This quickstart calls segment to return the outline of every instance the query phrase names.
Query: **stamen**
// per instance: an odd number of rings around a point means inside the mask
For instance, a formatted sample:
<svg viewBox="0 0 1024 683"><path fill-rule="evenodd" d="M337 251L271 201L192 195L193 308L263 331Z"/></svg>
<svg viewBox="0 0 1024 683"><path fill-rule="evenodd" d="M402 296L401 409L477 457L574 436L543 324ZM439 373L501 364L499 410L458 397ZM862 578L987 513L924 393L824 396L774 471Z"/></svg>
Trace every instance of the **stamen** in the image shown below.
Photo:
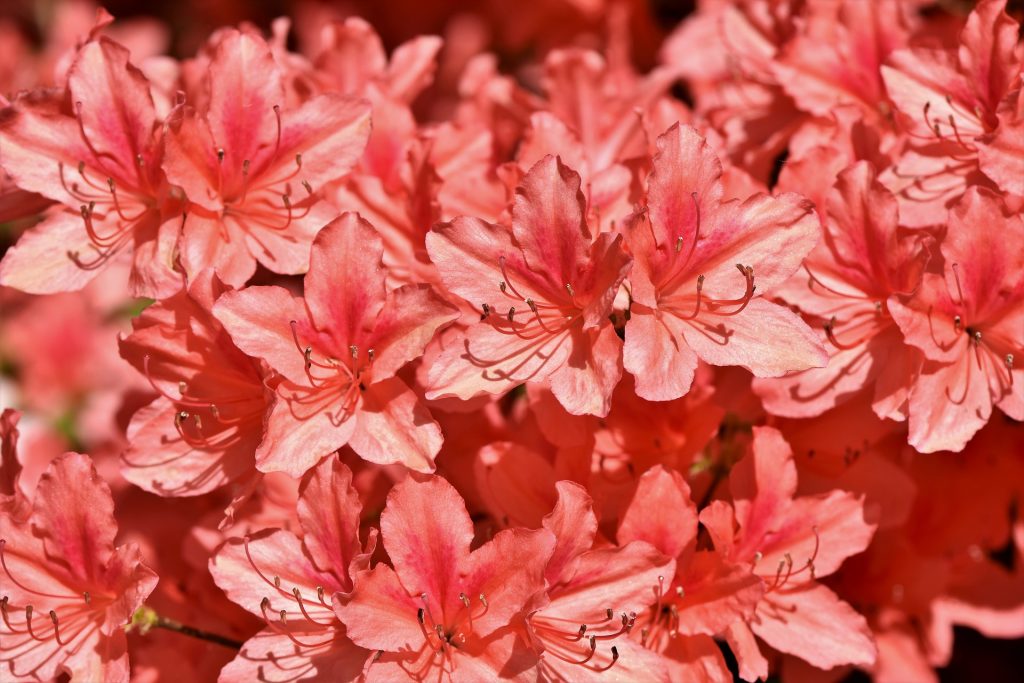
<svg viewBox="0 0 1024 683"><path fill-rule="evenodd" d="M60 636L57 613L53 610L50 610L49 615L53 626L54 634L55 639L59 645L63 646L67 644L65 643Z"/></svg>
<svg viewBox="0 0 1024 683"><path fill-rule="evenodd" d="M959 264L954 262L951 266L956 284L961 306L964 302L964 299L959 276Z"/></svg>
<svg viewBox="0 0 1024 683"><path fill-rule="evenodd" d="M571 297L575 297L575 294L574 289L571 283L565 283L565 288Z"/></svg>
<svg viewBox="0 0 1024 683"><path fill-rule="evenodd" d="M509 322L513 322L514 321L515 307L510 307L507 314L507 318Z"/></svg>
<svg viewBox="0 0 1024 683"><path fill-rule="evenodd" d="M481 304L482 313L480 320L484 320L489 317L491 310L490 306L486 303Z"/></svg>

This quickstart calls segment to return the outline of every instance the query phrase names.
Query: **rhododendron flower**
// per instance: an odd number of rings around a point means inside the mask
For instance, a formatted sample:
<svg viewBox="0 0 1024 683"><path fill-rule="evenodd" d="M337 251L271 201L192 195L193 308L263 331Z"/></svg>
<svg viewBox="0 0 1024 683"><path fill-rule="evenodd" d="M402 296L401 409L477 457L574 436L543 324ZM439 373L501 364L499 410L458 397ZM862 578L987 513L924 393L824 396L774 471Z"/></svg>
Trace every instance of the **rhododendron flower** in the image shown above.
<svg viewBox="0 0 1024 683"><path fill-rule="evenodd" d="M357 679L371 653L351 643L332 609L333 594L352 591L351 573L367 567L376 541L371 539L364 550L359 539L360 502L352 483L352 472L332 454L303 477L296 509L301 536L283 529L273 529L240 539L230 539L211 560L210 569L216 582L233 601L266 620L266 627L246 642L234 660L222 671L219 681L269 680L274 681L325 680L348 681Z"/></svg>
<svg viewBox="0 0 1024 683"><path fill-rule="evenodd" d="M121 255L131 253L130 290L136 295L167 296L181 287L181 276L173 271L173 253L181 223L182 196L168 184L163 172L163 131L156 114L149 82L139 69L130 63L128 50L104 37L82 45L68 73L64 92L43 91L22 95L11 106L0 109L0 164L20 188L33 191L59 203L41 224L31 229L0 261L0 284L39 294L80 289Z"/></svg>
<svg viewBox="0 0 1024 683"><path fill-rule="evenodd" d="M725 663L711 636L719 635L736 622L750 618L764 591L761 582L748 565L731 561L716 551L698 549L697 509L691 498L689 487L679 473L659 467L650 470L640 478L634 496L619 525L617 536L620 543L643 541L651 544L666 556L676 558L675 573L660 574L650 588L657 600L638 616L633 635L645 646L667 656L672 680L722 681L728 678Z"/></svg>
<svg viewBox="0 0 1024 683"><path fill-rule="evenodd" d="M862 499L839 489L822 495L796 497L797 474L791 449L777 430L767 427L754 427L753 450L734 467L729 477L733 503L714 501L700 513L700 521L712 538L716 549L734 562L750 563L764 584L764 595L751 618L731 625L726 636L740 663L743 679L767 678L767 664L754 639L755 634L777 650L794 655L819 668L829 669L842 664L871 665L877 654L864 618L818 580L836 571L845 559L862 551L870 542L876 527L864 519Z"/></svg>
<svg viewBox="0 0 1024 683"><path fill-rule="evenodd" d="M536 666L539 658L518 634L517 625L536 596L545 590L545 569L556 545L552 534L545 529L530 531L518 529L503 530L472 552L473 524L460 496L443 478L431 477L421 482L409 477L390 492L380 523L383 543L393 566L381 564L355 574L352 596L340 599L336 611L355 644L382 653L366 672L367 681L430 680L447 675L453 680L467 681L505 679L526 680L528 670Z"/></svg>
<svg viewBox="0 0 1024 683"><path fill-rule="evenodd" d="M524 177L516 192L511 229L466 216L435 227L427 237L427 249L447 288L482 312L480 319L446 342L445 350L434 360L428 375L428 398L454 396L465 399L483 392L500 394L526 381L547 384L569 413L604 415L608 412L611 394L621 375L621 343L610 321L613 300L632 263L620 236L604 233L594 236L587 227L579 175L552 156L537 163Z"/></svg>
<svg viewBox="0 0 1024 683"><path fill-rule="evenodd" d="M427 285L408 285L387 293L382 265L383 244L372 226L356 214L348 213L331 222L317 236L312 248L309 273L305 277L305 298L297 298L282 287L253 287L221 296L213 311L241 350L264 361L280 375L264 437L256 453L257 468L263 471L283 471L298 477L324 456L347 444L363 458L381 464L400 462L417 471L430 472L443 438L439 428L417 396L396 373L410 360L418 358L436 330L456 317L456 311L438 298Z"/></svg>
<svg viewBox="0 0 1024 683"><path fill-rule="evenodd" d="M70 452L51 462L38 484L32 500L32 514L25 520L12 519L5 511L0 513L3 531L0 545L3 585L0 601L0 665L6 673L18 680L50 680L65 672L77 680L129 681L129 666L124 627L157 584L157 576L141 562L140 550L134 545L113 546L117 529L110 490L99 476L88 457Z"/></svg>
<svg viewBox="0 0 1024 683"><path fill-rule="evenodd" d="M673 574L674 562L648 543L641 541L630 542L618 547L593 547L596 539L598 522L585 489L575 483L563 481L557 483L558 503L542 524L555 536L556 546L545 571L548 587L548 603L528 617L530 632L543 652L540 665L542 674L552 680L601 679L603 673L617 680L668 680L668 674L657 657L629 638L638 614L652 607L658 594L650 588L657 585L658 576Z"/></svg>
<svg viewBox="0 0 1024 683"><path fill-rule="evenodd" d="M241 353L212 312L215 301L226 289L209 269L192 282L188 289L149 307L133 321L134 331L120 341L120 354L147 378L159 396L135 414L127 430L129 446L122 457L122 475L137 486L164 496L190 496L205 493L231 482L243 481L255 474L255 452L263 436L263 424L270 402L270 393L263 383L267 374L258 362Z"/></svg>
<svg viewBox="0 0 1024 683"><path fill-rule="evenodd" d="M905 419L909 389L920 363L919 354L903 342L902 334L889 314L887 304L891 297L906 297L917 291L929 254L930 234L900 228L897 201L879 182L868 162L860 162L842 173L829 199L824 237L789 283L776 292L806 316L819 320L827 339L830 357L826 368L806 370L780 379L755 380L754 386L769 412L790 417L816 416L864 390L872 389L874 411L882 418Z"/></svg>
<svg viewBox="0 0 1024 683"><path fill-rule="evenodd" d="M940 247L944 261L943 274L925 273L919 292L908 303L890 306L891 313L909 343L922 351L926 360L910 392L909 443L923 453L944 450L959 451L988 420L994 404L1013 419L1024 419L1024 369L1019 359L1024 358L1024 340L1020 333L1024 320L1024 218L1009 212L995 193L973 187L949 213L949 230Z"/></svg>
<svg viewBox="0 0 1024 683"><path fill-rule="evenodd" d="M674 126L659 139L648 191L649 210L635 217L630 228L630 246L637 260L630 278L631 306L624 351L624 365L636 378L638 395L649 400L671 400L687 393L699 358L716 365L742 365L759 376L777 376L789 371L826 365L825 351L809 328L790 311L761 297L792 274L821 235L809 202L795 195L755 196L745 201L722 202L721 165L693 128Z"/></svg>
<svg viewBox="0 0 1024 683"><path fill-rule="evenodd" d="M970 185L985 183L978 166L979 139L987 140L999 126L998 108L1011 89L1020 87L1022 56L1017 49L1019 24L1005 13L1006 0L981 0L971 13L959 37L957 49L913 47L894 52L882 70L887 90L909 134L912 148L884 179L901 201L901 214L909 226L943 223L946 210Z"/></svg>
<svg viewBox="0 0 1024 683"><path fill-rule="evenodd" d="M170 118L165 167L170 181L183 188L190 201L179 248L181 262L190 278L209 265L229 285L240 286L253 275L257 261L276 273L295 274L307 271L312 237L338 213L319 196L323 185L341 177L353 167L364 149L370 128L368 103L334 94L319 95L295 109L286 102L281 73L265 40L250 32L229 31L214 46L205 84L208 92L200 110L186 106Z"/></svg>

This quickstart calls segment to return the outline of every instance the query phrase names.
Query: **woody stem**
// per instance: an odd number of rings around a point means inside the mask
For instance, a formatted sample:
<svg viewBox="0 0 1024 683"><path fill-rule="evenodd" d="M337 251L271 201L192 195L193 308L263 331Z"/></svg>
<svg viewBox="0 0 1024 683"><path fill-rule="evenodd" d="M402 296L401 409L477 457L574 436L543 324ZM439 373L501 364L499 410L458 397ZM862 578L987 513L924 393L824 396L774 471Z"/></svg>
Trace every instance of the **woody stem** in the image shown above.
<svg viewBox="0 0 1024 683"><path fill-rule="evenodd" d="M241 649L243 643L238 641L221 635L198 629L164 617L158 617L154 627L174 631L195 638L212 642L225 647L237 650Z"/></svg>

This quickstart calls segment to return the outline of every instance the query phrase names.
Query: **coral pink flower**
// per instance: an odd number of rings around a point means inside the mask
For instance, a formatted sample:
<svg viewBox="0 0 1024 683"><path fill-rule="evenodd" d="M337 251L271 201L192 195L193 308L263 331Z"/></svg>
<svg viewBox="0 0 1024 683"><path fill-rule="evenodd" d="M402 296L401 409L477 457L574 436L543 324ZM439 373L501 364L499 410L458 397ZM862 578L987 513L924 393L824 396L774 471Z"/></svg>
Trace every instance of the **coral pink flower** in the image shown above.
<svg viewBox="0 0 1024 683"><path fill-rule="evenodd" d="M665 555L676 559L675 573L661 574L648 588L657 599L639 615L632 636L646 647L666 656L672 680L723 681L729 679L725 663L712 637L721 634L734 623L750 618L764 591L761 582L748 565L732 562L717 551L697 550L697 509L690 496L690 490L680 473L657 466L640 477L635 494L620 523L617 536L620 543L643 541L652 545Z"/></svg>
<svg viewBox="0 0 1024 683"><path fill-rule="evenodd" d="M360 165L365 174L380 179L387 188L396 183L407 152L407 147L418 135L417 123L411 110L412 103L422 91L430 85L437 66L436 59L442 45L441 39L436 36L419 36L396 47L389 60L379 36L368 23L357 17L350 17L342 21L336 21L324 28L321 36L322 48L314 60L317 72L326 90L356 97L364 97L372 103L373 127Z"/></svg>
<svg viewBox="0 0 1024 683"><path fill-rule="evenodd" d="M220 681L280 680L297 681L310 679L344 681L357 680L371 652L353 644L345 635L345 628L333 612L332 595L352 591L351 573L367 567L376 541L372 537L364 550L359 541L360 501L352 483L352 472L333 454L303 477L296 509L301 535L277 528L240 539L232 539L219 549L209 566L217 585L225 591L230 599L266 620L266 627L247 641L233 661L221 672Z"/></svg>
<svg viewBox="0 0 1024 683"><path fill-rule="evenodd" d="M558 501L553 511L544 518L543 526L555 535L556 546L545 573L548 584L548 603L528 618L531 634L541 651L541 671L548 680L602 679L627 680L668 680L668 674L658 657L629 637L638 614L652 607L658 595L650 589L658 584L658 576L673 575L675 562L644 541L629 542L620 547L594 547L598 522L585 489L574 483L563 481L557 483Z"/></svg>
<svg viewBox="0 0 1024 683"><path fill-rule="evenodd" d="M903 342L902 334L888 313L887 303L891 297L909 296L918 288L928 257L929 234L900 228L896 198L877 181L869 162L860 162L842 173L829 199L823 239L803 263L804 273L799 273L776 293L807 317L822 320L830 356L827 367L807 370L778 379L756 380L753 385L770 413L791 417L815 417L864 390L872 391L874 408L879 417L905 419L910 386L920 362L918 353Z"/></svg>
<svg viewBox="0 0 1024 683"><path fill-rule="evenodd" d="M978 145L979 164L983 172L1000 186L1004 192L1019 196L1024 196L1024 174L1019 172L1024 165L1024 87L1018 87L1015 92L1011 92L997 110L999 125L994 133L979 140Z"/></svg>
<svg viewBox="0 0 1024 683"><path fill-rule="evenodd" d="M347 629L348 637L363 648L382 651L380 658L367 670L367 681L435 680L447 673L454 682L505 679L526 680L538 662L538 655L520 639L517 628L525 611L545 589L545 570L554 548L554 537L548 530L505 529L472 552L473 523L459 494L442 478L430 477L423 481L409 478L392 489L380 521L384 547L394 567L379 563L373 569L356 573L351 597L339 596L335 611Z"/></svg>
<svg viewBox="0 0 1024 683"><path fill-rule="evenodd" d="M1010 213L998 196L987 190L972 187L949 213L949 230L940 247L945 262L943 274L927 273L916 296L905 304L890 305L890 311L909 343L922 351L927 359L910 393L909 443L922 453L943 450L959 451L988 420L994 404L1013 419L1024 419L1024 369L1019 359L1024 358L1024 343L1020 331L1024 321L1024 222L1020 215Z"/></svg>
<svg viewBox="0 0 1024 683"><path fill-rule="evenodd" d="M841 490L813 496L796 497L797 473L790 447L776 429L755 426L752 451L733 468L729 478L734 503L715 501L701 512L700 521L709 532L716 549L734 562L750 563L764 584L764 595L751 619L731 624L726 637L740 661L741 676L747 680L767 677L767 663L754 640L754 633L779 651L797 656L816 667L828 669L843 664L871 665L877 654L864 618L817 579L835 572L846 558L861 552L869 545L876 527L864 519L863 499Z"/></svg>
<svg viewBox="0 0 1024 683"><path fill-rule="evenodd" d="M910 8L899 0L877 0L867 3L857 0L810 4L797 33L785 46L770 67L779 84L796 102L802 110L820 117L830 117L837 106L854 105L862 114L865 121L873 125L884 124L891 111L881 74L881 66L890 53L906 45L911 32L908 28L912 20Z"/></svg>
<svg viewBox="0 0 1024 683"><path fill-rule="evenodd" d="M16 680L50 680L65 672L80 681L129 681L129 667L124 626L157 584L157 576L142 563L139 550L135 545L113 546L117 528L110 491L86 456L69 452L52 462L36 487L31 517L19 522L0 512L3 532L0 547L3 579L0 632L0 666Z"/></svg>
<svg viewBox="0 0 1024 683"><path fill-rule="evenodd" d="M624 365L636 378L638 395L649 400L671 400L689 391L698 358L715 365L741 365L759 376L778 376L788 371L825 366L826 353L812 331L792 312L761 297L791 275L818 240L821 233L809 202L792 193L774 198L758 194L743 202L737 200L722 202L721 166L702 138L690 127L675 126L659 138L648 194L650 210L636 217L630 229L630 245L637 262L630 277L631 317L626 326Z"/></svg>
<svg viewBox="0 0 1024 683"><path fill-rule="evenodd" d="M1000 104L1010 91L1020 87L1022 60L1017 48L1019 24L1005 13L1006 0L981 0L971 13L960 35L958 49L909 48L893 52L882 72L888 92L911 138L912 147L884 179L901 203L901 215L909 226L944 223L947 208L971 185L986 182L978 167L979 141L987 141L1000 122L998 112Z"/></svg>
<svg viewBox="0 0 1024 683"><path fill-rule="evenodd" d="M587 226L579 176L555 157L546 157L526 174L516 192L511 228L465 217L435 227L427 237L427 249L447 289L482 311L481 319L447 341L445 349L429 369L427 398L454 396L465 399L481 393L502 393L526 381L546 383L569 413L604 415L608 412L611 394L621 375L621 343L609 319L613 300L632 263L619 236L606 233L594 237Z"/></svg>
<svg viewBox="0 0 1024 683"><path fill-rule="evenodd" d="M280 376L264 439L256 453L257 469L299 476L323 457L347 444L364 459L381 464L400 463L421 472L431 471L443 438L439 428L417 396L395 373L410 361L419 357L437 329L456 318L457 312L438 298L427 285L408 285L386 293L382 261L383 246L374 228L356 214L346 213L326 226L313 242L310 271L305 277L305 299L297 298L281 287L253 287L223 295L213 310L240 349L267 362Z"/></svg>
<svg viewBox="0 0 1024 683"><path fill-rule="evenodd" d="M322 186L343 176L355 165L364 148L370 128L368 103L334 94L320 95L293 109L287 104L281 73L266 42L255 33L228 31L215 43L206 76L207 98L196 108L186 106L170 117L165 167L170 180L183 188L190 202L179 249L182 264L190 278L209 265L229 285L240 286L254 273L257 261L276 273L293 274L307 271L310 245L318 230L338 214L319 194Z"/></svg>
<svg viewBox="0 0 1024 683"><path fill-rule="evenodd" d="M0 112L0 144L3 148L2 167L22 189L40 193L64 206L51 212L43 222L26 233L0 264L0 283L37 294L80 289L122 254L132 253L131 290L136 295L167 296L181 287L181 275L172 271L173 253L181 222L181 197L166 182L163 171L163 137L147 78L129 62L128 50L104 37L83 45L68 72L65 92L42 91L25 94Z"/></svg>
<svg viewBox="0 0 1024 683"><path fill-rule="evenodd" d="M122 473L127 480L144 489L165 496L193 496L255 475L254 454L263 436L263 422L270 403L270 393L264 385L265 372L257 362L240 352L211 310L225 288L210 271L205 271L188 289L149 307L133 321L134 331L120 341L120 354L148 379L160 396L134 414L127 431L129 445L122 457Z"/></svg>

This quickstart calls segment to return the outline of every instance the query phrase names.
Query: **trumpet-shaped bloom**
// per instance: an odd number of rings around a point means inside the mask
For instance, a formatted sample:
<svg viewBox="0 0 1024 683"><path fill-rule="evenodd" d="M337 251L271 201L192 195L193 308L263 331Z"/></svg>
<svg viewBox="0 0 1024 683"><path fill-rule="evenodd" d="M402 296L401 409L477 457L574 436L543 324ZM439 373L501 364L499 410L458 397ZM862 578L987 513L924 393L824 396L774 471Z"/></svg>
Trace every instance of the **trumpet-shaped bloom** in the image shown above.
<svg viewBox="0 0 1024 683"><path fill-rule="evenodd" d="M427 237L427 249L447 289L481 311L480 317L448 341L428 372L428 398L451 396L467 399L481 393L501 393L525 382L546 383L565 408L573 414L607 415L613 390L621 375L621 343L610 321L613 300L632 263L619 236L606 233L594 237L587 226L579 175L552 156L537 163L525 176L516 191L511 228L465 217L435 227Z"/></svg>
<svg viewBox="0 0 1024 683"><path fill-rule="evenodd" d="M283 471L298 477L326 455L347 444L364 459L381 464L399 462L422 473L430 471L442 441L441 430L409 386L395 374L407 363L419 357L436 330L456 317L456 311L437 297L427 285L408 285L387 293L382 263L383 243L373 227L356 214L348 213L331 222L317 236L312 248L310 272L305 276L305 298L296 298L285 288L269 286L253 287L221 296L213 310L238 347L253 357L262 358L280 375L264 438L255 455L260 471Z"/></svg>
<svg viewBox="0 0 1024 683"><path fill-rule="evenodd" d="M357 679L371 653L353 644L345 635L345 628L333 613L333 594L352 591L351 573L366 568L376 540L371 538L365 551L358 540L361 505L352 484L353 474L336 456L330 456L303 477L296 511L301 535L279 528L226 542L211 561L210 570L216 582L234 602L264 619L267 627L248 640L233 661L221 672L220 682L259 680L276 681L324 680L349 681Z"/></svg>
<svg viewBox="0 0 1024 683"><path fill-rule="evenodd" d="M1006 0L981 0L970 14L960 34L957 49L913 47L895 51L881 70L888 93L910 138L911 148L883 179L901 201L901 215L908 225L917 226L943 223L948 209L972 185L987 182L979 171L979 146L990 140L1000 123L998 112L1005 97L1020 85L1021 54L1017 48L1019 24L1005 12ZM996 182L1005 181L1005 175L996 172Z"/></svg>
<svg viewBox="0 0 1024 683"><path fill-rule="evenodd" d="M555 535L556 546L545 572L548 583L548 603L529 617L530 633L542 650L541 669L550 680L601 679L606 672L608 680L668 680L668 674L658 657L629 638L638 614L650 608L658 597L652 586L657 586L658 576L674 573L674 560L644 541L629 542L619 547L593 547L598 524L589 495L578 484L563 481L557 484L558 501L553 511L544 518L543 526Z"/></svg>
<svg viewBox="0 0 1024 683"><path fill-rule="evenodd" d="M370 570L356 572L352 596L340 599L336 611L355 644L383 653L367 672L367 681L436 680L447 672L452 681L511 679L524 681L538 662L538 657L522 640L515 629L536 596L545 590L545 570L555 545L552 533L545 529L530 531L519 529L503 530L472 552L473 524L460 496L443 478L431 477L421 482L409 477L392 490L381 518L382 540L393 566L378 564Z"/></svg>
<svg viewBox="0 0 1024 683"><path fill-rule="evenodd" d="M151 306L133 321L134 331L120 341L120 354L147 378L160 396L134 414L127 431L129 445L122 457L122 472L127 481L163 496L196 496L255 475L254 454L263 436L263 423L271 398L264 384L266 373L258 362L240 352L212 312L214 302L226 289L208 269L184 291Z"/></svg>
<svg viewBox="0 0 1024 683"><path fill-rule="evenodd" d="M630 229L630 245L637 262L630 277L632 304L626 330L624 365L636 377L637 393L648 400L669 400L684 395L690 388L698 358L715 365L741 365L759 376L778 376L788 371L825 366L827 354L811 330L793 312L762 297L791 275L818 240L821 232L809 202L792 193L777 197L755 196L743 202L722 202L721 164L693 128L676 125L659 138L648 193L649 210L635 218Z"/></svg>
<svg viewBox="0 0 1024 683"><path fill-rule="evenodd" d="M644 542L652 545L663 554L676 560L675 572L660 574L648 588L656 601L638 615L633 637L646 647L666 656L672 680L723 681L728 679L726 666L711 636L722 635L731 625L750 618L764 591L761 582L748 565L730 560L719 551L697 550L697 509L691 498L689 487L680 473L656 466L640 477L635 493L619 525L617 536L620 543Z"/></svg>
<svg viewBox="0 0 1024 683"><path fill-rule="evenodd" d="M208 96L199 108L183 106L170 117L165 167L170 181L182 187L190 200L179 249L181 262L190 277L207 267L213 267L224 282L239 287L253 275L257 261L272 271L285 274L303 273L308 269L310 245L316 233L338 213L319 196L323 185L344 176L357 162L364 149L370 129L368 103L335 94L316 96L298 107L288 106L282 74L265 40L250 32L229 31L214 46L207 74Z"/></svg>
<svg viewBox="0 0 1024 683"><path fill-rule="evenodd" d="M973 187L949 214L949 230L940 247L944 262L943 274L927 273L915 298L889 307L907 342L921 350L926 359L910 393L909 443L921 452L961 451L969 439L988 421L994 404L1013 419L1024 419L1024 339L1020 333L1024 320L1024 219L1008 211L996 194Z"/></svg>
<svg viewBox="0 0 1024 683"><path fill-rule="evenodd" d="M731 625L727 635L741 662L741 674L749 680L767 676L767 663L753 639L754 633L777 650L796 656L815 666L826 669L845 664L870 665L877 654L864 618L817 579L835 572L846 558L861 552L870 542L876 527L864 519L863 500L840 489L816 496L796 496L797 474L791 449L777 429L755 426L752 451L733 468L730 477L733 504L715 500L700 513L700 522L708 529L716 549L734 562L750 563L764 584L764 595L751 619Z"/></svg>
<svg viewBox="0 0 1024 683"><path fill-rule="evenodd" d="M36 294L78 290L122 256L131 255L130 290L137 296L168 296L182 286L181 274L173 271L173 253L181 223L182 195L168 184L164 174L164 150L162 128L156 114L149 81L129 60L129 50L104 37L81 46L68 73L65 92L34 91L18 98L11 106L0 109L0 164L20 188L40 194L59 203L39 225L28 231L0 262L0 283Z"/></svg>
<svg viewBox="0 0 1024 683"><path fill-rule="evenodd" d="M129 667L124 626L157 584L157 576L141 562L140 550L134 545L113 546L117 530L110 491L86 456L70 452L53 461L37 484L31 515L27 520L14 520L1 512L0 566L4 577L0 607L0 668L16 680L49 680L67 672L75 680L129 681Z"/></svg>
<svg viewBox="0 0 1024 683"><path fill-rule="evenodd" d="M900 228L897 200L876 179L869 162L860 162L842 173L829 199L823 240L802 264L803 273L799 273L778 292L790 304L798 308L806 317L819 321L825 333L830 358L825 368L807 370L777 379L755 380L754 387L770 413L791 417L814 417L865 390L872 390L874 411L881 417L904 419L910 387L920 362L918 353L903 342L902 334L887 310L890 297L910 296L918 289L929 254L929 234Z"/></svg>

